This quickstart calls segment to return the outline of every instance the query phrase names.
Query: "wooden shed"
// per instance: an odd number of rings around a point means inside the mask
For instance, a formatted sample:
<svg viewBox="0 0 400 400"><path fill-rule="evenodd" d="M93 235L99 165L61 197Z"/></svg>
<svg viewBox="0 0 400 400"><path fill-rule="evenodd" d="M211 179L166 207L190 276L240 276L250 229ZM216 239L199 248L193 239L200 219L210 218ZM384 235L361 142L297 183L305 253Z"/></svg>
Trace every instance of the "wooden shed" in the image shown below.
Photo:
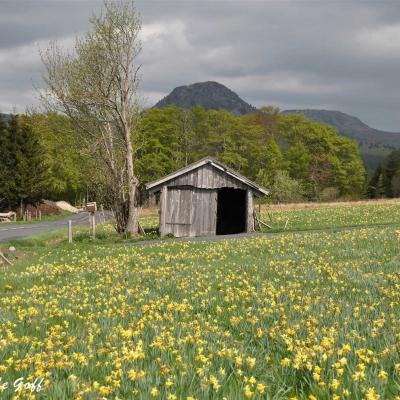
<svg viewBox="0 0 400 400"><path fill-rule="evenodd" d="M263 188L208 156L158 180L147 184L146 187L150 194L160 193L160 236L171 234L175 237L230 234L254 231L253 197L268 195L268 190Z"/></svg>

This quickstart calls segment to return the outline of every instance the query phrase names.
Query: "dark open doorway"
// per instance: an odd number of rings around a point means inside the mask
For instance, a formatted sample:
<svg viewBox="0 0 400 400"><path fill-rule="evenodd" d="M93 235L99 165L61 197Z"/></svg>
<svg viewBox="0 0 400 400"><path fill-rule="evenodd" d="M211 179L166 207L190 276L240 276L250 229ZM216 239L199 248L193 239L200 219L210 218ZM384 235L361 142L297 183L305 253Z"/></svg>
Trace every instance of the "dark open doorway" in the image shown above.
<svg viewBox="0 0 400 400"><path fill-rule="evenodd" d="M246 231L246 209L247 205L246 196L246 191L241 189L226 188L218 189L217 216L217 221L216 234L219 235L239 233Z"/></svg>

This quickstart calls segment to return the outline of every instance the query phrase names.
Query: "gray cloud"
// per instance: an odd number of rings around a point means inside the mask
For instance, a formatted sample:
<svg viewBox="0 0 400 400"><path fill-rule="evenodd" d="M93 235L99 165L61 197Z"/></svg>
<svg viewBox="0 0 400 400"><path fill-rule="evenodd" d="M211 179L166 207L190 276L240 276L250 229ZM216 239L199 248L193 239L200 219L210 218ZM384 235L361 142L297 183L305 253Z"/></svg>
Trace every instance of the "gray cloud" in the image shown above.
<svg viewBox="0 0 400 400"><path fill-rule="evenodd" d="M136 3L143 19L142 90L149 106L176 86L206 80L216 80L228 86L253 105L274 104L282 108L325 108L336 109L356 115L372 126L383 129L400 131L400 114L397 109L400 101L400 80L398 72L400 65L400 3L396 1L375 2L346 1L144 1ZM2 1L0 5L0 109L8 111L14 107L21 110L36 102L31 82L40 87L41 64L37 53L38 44L44 47L48 41L56 39L66 44L72 43L73 37L89 29L88 17L101 9L101 3L97 1L50 1Z"/></svg>

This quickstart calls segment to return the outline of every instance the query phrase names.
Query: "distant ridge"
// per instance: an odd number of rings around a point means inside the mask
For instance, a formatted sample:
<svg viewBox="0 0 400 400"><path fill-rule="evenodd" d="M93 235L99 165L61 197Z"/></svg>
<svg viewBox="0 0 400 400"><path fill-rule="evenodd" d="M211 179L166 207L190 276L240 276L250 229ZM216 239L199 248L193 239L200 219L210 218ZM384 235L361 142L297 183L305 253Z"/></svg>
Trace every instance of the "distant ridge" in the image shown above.
<svg viewBox="0 0 400 400"><path fill-rule="evenodd" d="M393 150L400 147L400 133L382 131L370 127L366 124L356 117L350 115L339 111L312 109L300 109L296 110L286 110L281 113L288 114L299 113L314 121L330 125L336 128L339 134L360 142L360 153L366 165L369 169L375 169L384 158Z"/></svg>
<svg viewBox="0 0 400 400"><path fill-rule="evenodd" d="M211 81L207 81L184 86L180 86L176 88L169 94L157 103L154 107L159 108L163 108L172 105L182 108L190 108L196 106L201 106L207 109L222 109L233 113L237 115L242 115L250 112L254 112L256 108L242 100L237 94L220 83Z"/></svg>
<svg viewBox="0 0 400 400"><path fill-rule="evenodd" d="M295 109L282 111L283 114L288 114L299 113L317 122L327 124L336 128L337 132L341 135L357 141L359 144L361 156L368 170L374 170L379 164L392 151L400 147L400 133L388 132L372 128L356 117L350 115L339 111L312 109ZM256 111L256 108L243 100L234 92L225 86L217 82L211 81L206 81L178 87L157 103L154 107L161 108L171 105L175 105L181 108L191 108L195 106L202 106L206 109L220 109L228 111L237 115L242 115L247 113ZM269 104L266 99L266 104Z"/></svg>
<svg viewBox="0 0 400 400"><path fill-rule="evenodd" d="M286 114L300 113L313 120L319 122L334 126L338 129L339 133L359 141L364 141L368 138L368 142L373 143L389 145L394 145L393 141L400 143L400 133L388 132L372 128L363 122L358 118L339 111L318 109L301 109L297 110L286 110L281 113Z"/></svg>
<svg viewBox="0 0 400 400"><path fill-rule="evenodd" d="M8 114L6 114L0 113L0 120L3 121L7 121L9 120L11 116Z"/></svg>

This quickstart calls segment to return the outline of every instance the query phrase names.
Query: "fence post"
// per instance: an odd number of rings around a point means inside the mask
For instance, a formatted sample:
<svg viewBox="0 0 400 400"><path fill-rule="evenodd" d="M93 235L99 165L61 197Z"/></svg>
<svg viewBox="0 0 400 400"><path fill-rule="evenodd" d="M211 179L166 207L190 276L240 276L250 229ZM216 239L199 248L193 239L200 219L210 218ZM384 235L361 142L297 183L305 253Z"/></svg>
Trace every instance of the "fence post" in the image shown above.
<svg viewBox="0 0 400 400"><path fill-rule="evenodd" d="M103 223L105 223L106 222L104 210L103 204L101 204L101 211L103 219Z"/></svg>
<svg viewBox="0 0 400 400"><path fill-rule="evenodd" d="M95 213L92 213L92 235L93 241L96 237L96 228Z"/></svg>
<svg viewBox="0 0 400 400"><path fill-rule="evenodd" d="M69 220L68 223L68 242L71 243L73 242L72 231L72 220Z"/></svg>

